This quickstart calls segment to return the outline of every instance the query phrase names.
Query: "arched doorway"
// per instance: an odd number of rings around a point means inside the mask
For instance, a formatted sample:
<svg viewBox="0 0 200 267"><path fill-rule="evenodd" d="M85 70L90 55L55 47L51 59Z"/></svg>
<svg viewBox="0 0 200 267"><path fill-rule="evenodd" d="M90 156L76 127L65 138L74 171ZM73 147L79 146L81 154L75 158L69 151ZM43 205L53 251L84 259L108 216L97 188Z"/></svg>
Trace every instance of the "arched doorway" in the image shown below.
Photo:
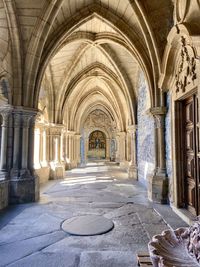
<svg viewBox="0 0 200 267"><path fill-rule="evenodd" d="M105 159L106 157L106 137L104 133L102 131L96 130L97 131L93 131L89 136L88 153L88 159Z"/></svg>

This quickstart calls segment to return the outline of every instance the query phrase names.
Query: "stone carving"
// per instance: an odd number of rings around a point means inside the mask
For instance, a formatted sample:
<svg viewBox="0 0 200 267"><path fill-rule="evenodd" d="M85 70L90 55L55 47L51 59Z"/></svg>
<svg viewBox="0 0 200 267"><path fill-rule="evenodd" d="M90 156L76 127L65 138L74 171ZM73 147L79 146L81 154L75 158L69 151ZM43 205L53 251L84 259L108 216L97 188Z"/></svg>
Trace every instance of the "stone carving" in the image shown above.
<svg viewBox="0 0 200 267"><path fill-rule="evenodd" d="M87 128L112 128L113 130L116 129L116 123L110 118L109 118L107 114L106 114L102 111L98 109L90 113L85 122L84 127Z"/></svg>
<svg viewBox="0 0 200 267"><path fill-rule="evenodd" d="M185 92L186 86L192 83L194 83L194 81L197 77L196 72L196 64L194 54L192 47L187 46L185 38L182 35L181 39L181 43L182 47L181 52L181 61L178 67L178 68L177 72L175 76L176 82L176 93L178 93L180 91ZM191 51L188 50L192 50L192 54Z"/></svg>
<svg viewBox="0 0 200 267"><path fill-rule="evenodd" d="M151 242L149 244L149 250L151 259L154 267L172 267L174 266L181 267L185 266L198 267L200 266L200 219L190 227L186 228L180 228L174 231L170 230L163 231L161 235L157 235L153 237Z"/></svg>

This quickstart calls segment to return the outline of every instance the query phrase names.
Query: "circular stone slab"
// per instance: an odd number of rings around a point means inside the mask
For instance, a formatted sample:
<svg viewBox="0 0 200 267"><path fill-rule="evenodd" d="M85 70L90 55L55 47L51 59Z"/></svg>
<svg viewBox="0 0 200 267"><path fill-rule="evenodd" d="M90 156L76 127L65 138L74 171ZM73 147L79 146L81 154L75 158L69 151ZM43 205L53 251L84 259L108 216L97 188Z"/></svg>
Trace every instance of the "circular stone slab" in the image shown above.
<svg viewBox="0 0 200 267"><path fill-rule="evenodd" d="M87 215L83 216L79 216L68 219L62 223L62 229L66 232L73 235L88 236L104 234L113 229L114 225L114 224L111 220L104 218L106 217L95 215Z"/></svg>

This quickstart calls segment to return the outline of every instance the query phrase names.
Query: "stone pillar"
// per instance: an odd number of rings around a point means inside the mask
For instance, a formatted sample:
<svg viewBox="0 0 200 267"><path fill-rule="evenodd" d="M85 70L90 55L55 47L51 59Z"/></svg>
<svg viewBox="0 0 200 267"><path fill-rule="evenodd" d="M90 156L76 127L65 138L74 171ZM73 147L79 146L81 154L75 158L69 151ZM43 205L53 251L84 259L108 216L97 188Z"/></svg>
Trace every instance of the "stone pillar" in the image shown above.
<svg viewBox="0 0 200 267"><path fill-rule="evenodd" d="M136 136L137 126L135 125L131 125L133 126L129 126L128 131L130 138L130 148L131 158L130 165L128 171L129 178L133 178L134 180L138 180L137 167L137 161L136 152L137 154L136 147Z"/></svg>
<svg viewBox="0 0 200 267"><path fill-rule="evenodd" d="M80 141L81 135L77 134L75 135L76 141L76 165L78 166L79 165L81 161L80 156Z"/></svg>
<svg viewBox="0 0 200 267"><path fill-rule="evenodd" d="M85 165L87 163L88 159L87 155L88 157L88 151L89 147L88 149L89 143L89 137L87 136L85 136L84 141L85 155Z"/></svg>
<svg viewBox="0 0 200 267"><path fill-rule="evenodd" d="M69 160L69 167L71 170L72 166L72 138L71 134L68 134L68 146L69 156L68 154Z"/></svg>
<svg viewBox="0 0 200 267"><path fill-rule="evenodd" d="M22 155L21 172L21 176L22 174L24 175L25 173L30 174L28 167L28 155L29 137L29 123L31 118L30 114L25 114L27 113L23 114L22 115Z"/></svg>
<svg viewBox="0 0 200 267"><path fill-rule="evenodd" d="M0 166L0 171L5 173L6 171L7 173L7 149L8 133L8 126L9 112L1 112L1 113L3 120L1 127L2 127L1 144L1 149Z"/></svg>
<svg viewBox="0 0 200 267"><path fill-rule="evenodd" d="M106 159L109 160L110 160L110 148L111 150L110 145L110 138L106 138Z"/></svg>
<svg viewBox="0 0 200 267"><path fill-rule="evenodd" d="M119 163L120 161L120 138L118 134L116 134L116 162Z"/></svg>
<svg viewBox="0 0 200 267"><path fill-rule="evenodd" d="M52 180L59 179L63 179L64 175L64 169L65 169L64 165L61 161L61 135L63 127L63 125L57 125L53 124L51 125L50 126L50 143L51 153L50 172L50 179L54 179Z"/></svg>
<svg viewBox="0 0 200 267"><path fill-rule="evenodd" d="M154 117L155 121L155 170L153 175L149 177L148 196L150 200L160 203L167 203L168 199L168 181L166 171L165 145L164 130L165 132L165 120L166 108L164 107L157 107L151 109L151 112Z"/></svg>
<svg viewBox="0 0 200 267"><path fill-rule="evenodd" d="M7 166L7 157L8 135L9 117L11 110L9 109L7 110L0 110L2 118L3 119L1 127L2 127L1 144L1 149L0 168L0 210L4 208L8 205L9 199L8 201L9 196L8 183L7 177L8 173Z"/></svg>
<svg viewBox="0 0 200 267"><path fill-rule="evenodd" d="M119 151L119 157L120 163L122 166L124 162L125 164L125 139L126 135L125 132L120 132L118 133L119 137L119 149L118 153Z"/></svg>
<svg viewBox="0 0 200 267"><path fill-rule="evenodd" d="M13 145L14 143L13 154L13 165L12 169L10 173L10 203L17 203L32 202L38 200L39 194L38 176L34 173L33 168L33 155L34 151L33 149L34 143L34 139L28 130L35 130L32 126L31 121L34 125L34 120L38 110L30 109L26 109L22 107L18 107L13 110L14 124L14 140Z"/></svg>

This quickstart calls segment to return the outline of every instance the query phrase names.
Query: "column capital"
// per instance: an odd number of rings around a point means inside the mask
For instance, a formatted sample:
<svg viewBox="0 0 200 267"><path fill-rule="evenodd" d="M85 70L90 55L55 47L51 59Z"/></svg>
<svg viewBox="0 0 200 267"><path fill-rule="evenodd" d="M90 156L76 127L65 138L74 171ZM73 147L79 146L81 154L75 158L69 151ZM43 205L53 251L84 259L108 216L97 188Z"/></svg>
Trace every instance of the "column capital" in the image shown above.
<svg viewBox="0 0 200 267"><path fill-rule="evenodd" d="M167 112L167 108L165 107L152 107L154 108L150 108L150 112L153 116L160 115L161 116L166 114Z"/></svg>
<svg viewBox="0 0 200 267"><path fill-rule="evenodd" d="M127 128L127 132L130 133L135 133L137 131L138 127L137 125L129 125Z"/></svg>

